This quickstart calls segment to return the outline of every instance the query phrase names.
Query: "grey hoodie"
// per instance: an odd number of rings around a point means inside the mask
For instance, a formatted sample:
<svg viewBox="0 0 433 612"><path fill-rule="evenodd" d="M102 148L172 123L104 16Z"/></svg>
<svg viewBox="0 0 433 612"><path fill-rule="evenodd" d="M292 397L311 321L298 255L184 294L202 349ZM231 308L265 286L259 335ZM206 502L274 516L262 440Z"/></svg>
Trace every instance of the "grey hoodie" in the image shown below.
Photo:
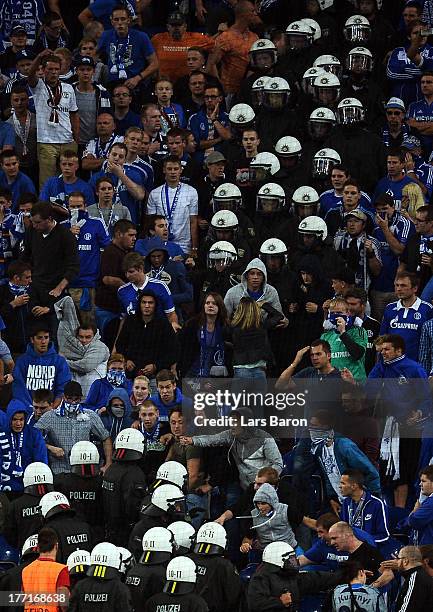
<svg viewBox="0 0 433 612"><path fill-rule="evenodd" d="M264 282L262 288L262 294L257 301L269 303L275 309L282 313L282 309L279 297L276 289L272 286L267 284L267 273L265 265L259 258L255 258L251 260L242 274L241 281L239 284L229 289L226 294L224 300L228 315L230 318L236 309L242 297L250 297L247 288L247 281L246 274L252 269L259 269L264 275ZM268 315L263 311L262 311L263 315Z"/></svg>
<svg viewBox="0 0 433 612"><path fill-rule="evenodd" d="M255 494L253 499L255 507L258 502L268 503L274 510L266 516L259 514L257 509L252 511L253 523L253 528L257 535L261 550L268 544L275 541L280 541L288 543L295 549L297 545L297 542L287 516L287 504L279 502L278 495L274 487L268 483L263 483Z"/></svg>
<svg viewBox="0 0 433 612"><path fill-rule="evenodd" d="M250 484L253 483L258 470L268 466L273 467L279 474L283 467L282 457L274 439L264 430L256 428L245 427L240 436L234 437L231 430L225 430L219 433L211 435L193 436L193 444L198 447L217 446L227 446L231 452L238 469L240 482L243 489L247 489ZM228 453L228 460L230 463L230 458Z"/></svg>

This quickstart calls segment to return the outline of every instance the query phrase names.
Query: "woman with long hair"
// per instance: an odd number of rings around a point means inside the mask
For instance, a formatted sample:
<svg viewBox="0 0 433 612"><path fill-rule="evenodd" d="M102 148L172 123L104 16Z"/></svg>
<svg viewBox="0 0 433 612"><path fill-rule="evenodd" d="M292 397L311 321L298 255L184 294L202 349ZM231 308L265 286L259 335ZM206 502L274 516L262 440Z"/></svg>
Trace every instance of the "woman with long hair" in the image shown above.
<svg viewBox="0 0 433 612"><path fill-rule="evenodd" d="M215 292L208 292L205 297L199 313L187 322L179 334L181 346L180 370L182 377L196 378L228 376L228 358L225 343L229 335L226 309L221 295Z"/></svg>

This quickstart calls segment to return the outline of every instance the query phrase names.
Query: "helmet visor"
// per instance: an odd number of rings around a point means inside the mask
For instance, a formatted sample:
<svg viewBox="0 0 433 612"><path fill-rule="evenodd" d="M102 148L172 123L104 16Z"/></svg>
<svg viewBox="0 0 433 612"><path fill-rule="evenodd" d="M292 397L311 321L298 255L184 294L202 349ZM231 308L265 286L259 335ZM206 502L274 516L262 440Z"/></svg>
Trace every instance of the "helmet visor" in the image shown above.
<svg viewBox="0 0 433 612"><path fill-rule="evenodd" d="M328 121L322 121L310 120L308 123L308 131L311 137L316 140L322 140L326 138L329 134L332 128L332 122Z"/></svg>
<svg viewBox="0 0 433 612"><path fill-rule="evenodd" d="M364 109L359 107L348 106L347 107L337 108L336 111L337 122L343 125L347 125L359 123L364 120L365 116Z"/></svg>
<svg viewBox="0 0 433 612"><path fill-rule="evenodd" d="M370 39L371 31L370 25L362 24L355 24L344 27L344 36L347 41L357 44L361 43L366 42Z"/></svg>
<svg viewBox="0 0 433 612"><path fill-rule="evenodd" d="M289 31L291 32L286 32L287 46L292 50L303 49L307 48L311 46L313 41L313 35L304 33L297 33L293 31Z"/></svg>
<svg viewBox="0 0 433 612"><path fill-rule="evenodd" d="M253 164L255 165L250 165L249 172L249 177L251 182L259 182L263 181L267 179L271 176L271 165L269 164L257 165Z"/></svg>
<svg viewBox="0 0 433 612"><path fill-rule="evenodd" d="M256 108L262 104L263 93L263 89L259 88L252 88L251 91L251 103L254 108Z"/></svg>
<svg viewBox="0 0 433 612"><path fill-rule="evenodd" d="M250 63L250 67L260 70L266 70L274 66L277 60L277 55L276 50L272 49L266 49L261 50L256 50L249 53Z"/></svg>
<svg viewBox="0 0 433 612"><path fill-rule="evenodd" d="M348 70L357 73L371 72L373 65L372 58L366 55L360 54L349 54L346 60L346 66Z"/></svg>
<svg viewBox="0 0 433 612"><path fill-rule="evenodd" d="M230 198L227 197L223 198L215 196L213 198L213 209L214 213L215 213L221 210L229 210L234 212L238 210L241 204L241 198L234 197Z"/></svg>
<svg viewBox="0 0 433 612"><path fill-rule="evenodd" d="M264 90L262 96L262 102L265 107L278 110L283 108L288 105L290 95L288 91L268 91Z"/></svg>
<svg viewBox="0 0 433 612"><path fill-rule="evenodd" d="M280 211L284 208L285 200L284 198L279 196L261 195L257 195L256 204L256 209L258 213L265 214L272 214Z"/></svg>
<svg viewBox="0 0 433 612"><path fill-rule="evenodd" d="M342 73L342 68L341 64L326 64L319 66L322 68L327 72L331 73L335 75L339 78L341 77Z"/></svg>
<svg viewBox="0 0 433 612"><path fill-rule="evenodd" d="M317 77L314 74L313 76L307 77L303 77L301 84L302 90L307 94L312 96L316 93L315 92L314 82Z"/></svg>
<svg viewBox="0 0 433 612"><path fill-rule="evenodd" d="M336 162L328 158L313 158L312 169L313 177L318 178L324 178L328 177L334 166Z"/></svg>
<svg viewBox="0 0 433 612"><path fill-rule="evenodd" d="M335 103L339 97L340 93L340 87L325 87L315 85L315 97L322 105L327 106L330 104Z"/></svg>
<svg viewBox="0 0 433 612"><path fill-rule="evenodd" d="M218 272L222 271L231 265L237 258L234 254L226 251L212 251L208 253L207 264L208 269L214 269Z"/></svg>

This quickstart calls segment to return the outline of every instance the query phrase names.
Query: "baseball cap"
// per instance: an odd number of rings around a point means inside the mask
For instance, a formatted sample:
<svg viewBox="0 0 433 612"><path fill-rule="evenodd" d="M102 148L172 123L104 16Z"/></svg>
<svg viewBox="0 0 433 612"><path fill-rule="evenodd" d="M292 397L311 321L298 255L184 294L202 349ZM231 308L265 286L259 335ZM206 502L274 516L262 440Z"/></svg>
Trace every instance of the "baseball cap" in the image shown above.
<svg viewBox="0 0 433 612"><path fill-rule="evenodd" d="M396 109L404 111L406 110L405 107L404 102L399 98L395 97L391 97L386 104L385 107L386 110L391 109Z"/></svg>
<svg viewBox="0 0 433 612"><path fill-rule="evenodd" d="M10 33L10 35L18 34L19 33L23 33L27 34L26 29L23 25L17 22L14 22L12 25Z"/></svg>
<svg viewBox="0 0 433 612"><path fill-rule="evenodd" d="M170 15L169 16L167 22L170 25L181 25L185 23L185 17L182 13L178 12L175 12Z"/></svg>
<svg viewBox="0 0 433 612"><path fill-rule="evenodd" d="M33 53L29 50L23 49L16 54L15 59L16 63L22 60L28 60L33 61L34 57L35 57Z"/></svg>
<svg viewBox="0 0 433 612"><path fill-rule="evenodd" d="M346 221L349 217L354 217L359 220L361 220L365 222L367 219L367 217L365 213L359 210L355 210L357 209L354 210L345 214L345 217Z"/></svg>
<svg viewBox="0 0 433 612"><path fill-rule="evenodd" d="M75 67L84 66L89 66L94 68L95 67L95 63L92 57L86 56L79 56L75 61Z"/></svg>
<svg viewBox="0 0 433 612"><path fill-rule="evenodd" d="M421 142L420 139L413 135L412 135L405 137L401 145L401 148L404 148L410 150L421 146Z"/></svg>
<svg viewBox="0 0 433 612"><path fill-rule="evenodd" d="M220 162L225 162L227 161L225 157L221 152L217 151L212 151L206 158L205 162L207 166Z"/></svg>

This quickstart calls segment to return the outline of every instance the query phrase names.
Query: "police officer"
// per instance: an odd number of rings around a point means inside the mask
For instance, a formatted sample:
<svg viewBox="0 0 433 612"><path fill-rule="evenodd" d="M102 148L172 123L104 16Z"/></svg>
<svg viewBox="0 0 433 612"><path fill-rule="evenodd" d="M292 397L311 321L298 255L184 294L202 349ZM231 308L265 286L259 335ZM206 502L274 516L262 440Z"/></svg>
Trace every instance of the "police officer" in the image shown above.
<svg viewBox="0 0 433 612"><path fill-rule="evenodd" d="M220 210L213 215L207 236L200 248L198 259L201 263L205 265L207 253L212 245L216 242L221 241L229 241L235 248L238 256L237 261L233 263L233 273L237 274L241 274L252 257L252 251L249 243L240 230L238 217L235 213L229 210Z"/></svg>
<svg viewBox="0 0 433 612"><path fill-rule="evenodd" d="M71 472L55 475L55 489L63 493L69 500L71 506L76 512L77 517L88 522L91 526L93 538L93 542L101 542L104 538L104 525L102 501L102 478L99 473L99 455L97 447L89 441L79 441L72 447L70 455Z"/></svg>
<svg viewBox="0 0 433 612"><path fill-rule="evenodd" d="M197 583L196 592L203 596L211 612L223 610L237 610L241 593L241 586L238 573L232 563L223 556L227 547L227 536L225 528L216 522L207 522L199 528L191 557L197 565Z"/></svg>
<svg viewBox="0 0 433 612"><path fill-rule="evenodd" d="M70 554L78 548L91 551L92 541L91 529L88 523L81 520L76 517L75 510L72 509L66 496L55 490L44 495L40 501L41 512L44 519L44 526L52 528L57 533L58 541L58 551L57 558L60 563L65 563Z"/></svg>
<svg viewBox="0 0 433 612"><path fill-rule="evenodd" d="M87 572L90 565L90 552L86 550L78 549L70 554L67 560L66 564L68 568L72 590L78 582L86 578Z"/></svg>
<svg viewBox="0 0 433 612"><path fill-rule="evenodd" d="M146 508L151 502L151 498L154 491L160 486L164 484L171 484L175 485L185 493L187 492L188 480L188 472L185 466L177 461L166 461L158 468L154 482L150 484L146 493L142 501L140 512Z"/></svg>
<svg viewBox="0 0 433 612"><path fill-rule="evenodd" d="M171 484L164 484L155 489L152 495L150 503L140 511L141 517L134 527L130 535L128 548L133 552L136 559L140 557L142 549L142 540L143 536L149 528L160 526L165 527L176 519L184 518L185 514L185 493L178 487Z"/></svg>
<svg viewBox="0 0 433 612"><path fill-rule="evenodd" d="M165 584L166 572L167 565L173 555L175 543L173 534L167 529L163 527L155 527L148 530L144 535L142 541L142 547L143 553L138 563L129 569L126 576L125 583L129 589L131 594L134 609L137 611L141 608L143 603L153 595L162 591Z"/></svg>
<svg viewBox="0 0 433 612"><path fill-rule="evenodd" d="M284 607L296 611L302 598L306 595L317 593L321 590L336 586L341 580L341 572L332 573L326 572L308 572L298 573L297 561L294 549L288 544L284 542L272 542L266 546L263 552L262 564L252 577L249 586L247 596L248 608L250 612L260 612L264 609L269 607L269 600L276 600L276 606Z"/></svg>
<svg viewBox="0 0 433 612"><path fill-rule="evenodd" d="M114 543L121 545L128 541L132 525L137 521L140 504L146 490L146 478L139 464L145 452L144 436L138 429L126 428L117 435L115 442L115 451L113 457L113 462L105 472L102 483L104 512L107 538Z"/></svg>
<svg viewBox="0 0 433 612"><path fill-rule="evenodd" d="M20 564L19 565L15 565L0 576L0 592L4 593L6 591L17 592L21 590L22 584L22 572L24 568L38 558L38 535L35 534L26 539L22 548ZM8 612L23 612L23 604L18 604L15 606L8 606Z"/></svg>
<svg viewBox="0 0 433 612"><path fill-rule="evenodd" d="M282 136L276 143L274 149L276 155L280 163L280 168L274 175L273 180L284 188L287 200L290 201L293 193L298 186L308 183L310 177L309 168L307 168L303 159L303 151L301 143L297 138L290 136Z"/></svg>
<svg viewBox="0 0 433 612"><path fill-rule="evenodd" d="M175 521L168 526L168 530L173 534L175 546L174 556L183 556L191 552L192 545L195 538L196 531L192 524L185 521Z"/></svg>
<svg viewBox="0 0 433 612"><path fill-rule="evenodd" d="M167 566L166 577L167 581L164 587L164 592L152 596L147 602L144 608L144 612L168 612L172 610L176 610L176 612L208 612L208 607L204 599L199 595L195 593L197 577L196 572L196 565L192 559L180 556L171 560Z"/></svg>
<svg viewBox="0 0 433 612"><path fill-rule="evenodd" d="M103 542L93 548L90 559L90 566L87 572L87 577L80 581L73 590L69 604L69 612L95 612L95 610L118 610L122 612L132 612L132 604L129 589L121 582L121 554L119 550L113 543Z"/></svg>
<svg viewBox="0 0 433 612"><path fill-rule="evenodd" d="M255 238L255 230L253 221L249 217L243 209L242 194L238 186L233 183L225 182L218 186L213 195L213 212L216 213L222 210L230 210L235 213L239 223L239 225L242 229L244 236L250 245L251 249L254 251L256 245Z"/></svg>
<svg viewBox="0 0 433 612"><path fill-rule="evenodd" d="M259 189L256 199L256 212L255 217L256 237L259 244L270 238L275 237L286 241L290 226L286 204L286 197L284 189L278 183L266 183Z"/></svg>
<svg viewBox="0 0 433 612"><path fill-rule="evenodd" d="M238 284L241 279L240 275L234 274L232 270L232 265L237 259L237 253L235 248L229 241L216 241L210 248L207 257L207 270L202 279L201 290L198 296L198 303L200 306L207 293L212 291L218 293L223 297L230 288Z"/></svg>
<svg viewBox="0 0 433 612"><path fill-rule="evenodd" d="M133 555L129 550L124 547L118 546L121 556L121 563L120 570L122 582L125 582L126 575L129 570L137 564Z"/></svg>
<svg viewBox="0 0 433 612"><path fill-rule="evenodd" d="M40 500L43 495L50 491L54 491L53 482L53 475L50 468L45 464L41 462L33 462L27 466L24 472L23 477L24 492L20 497L16 498L10 503L5 525L4 535L9 544L13 546L21 549L26 539L33 534L38 532L42 526L43 522L40 510Z"/></svg>
<svg viewBox="0 0 433 612"><path fill-rule="evenodd" d="M300 221L310 216L318 215L320 206L319 199L319 195L315 189L307 185L302 185L295 190L291 199L292 206L291 207L292 216L289 222L289 228L287 234L286 243L290 250L291 249L298 245L298 228Z"/></svg>

